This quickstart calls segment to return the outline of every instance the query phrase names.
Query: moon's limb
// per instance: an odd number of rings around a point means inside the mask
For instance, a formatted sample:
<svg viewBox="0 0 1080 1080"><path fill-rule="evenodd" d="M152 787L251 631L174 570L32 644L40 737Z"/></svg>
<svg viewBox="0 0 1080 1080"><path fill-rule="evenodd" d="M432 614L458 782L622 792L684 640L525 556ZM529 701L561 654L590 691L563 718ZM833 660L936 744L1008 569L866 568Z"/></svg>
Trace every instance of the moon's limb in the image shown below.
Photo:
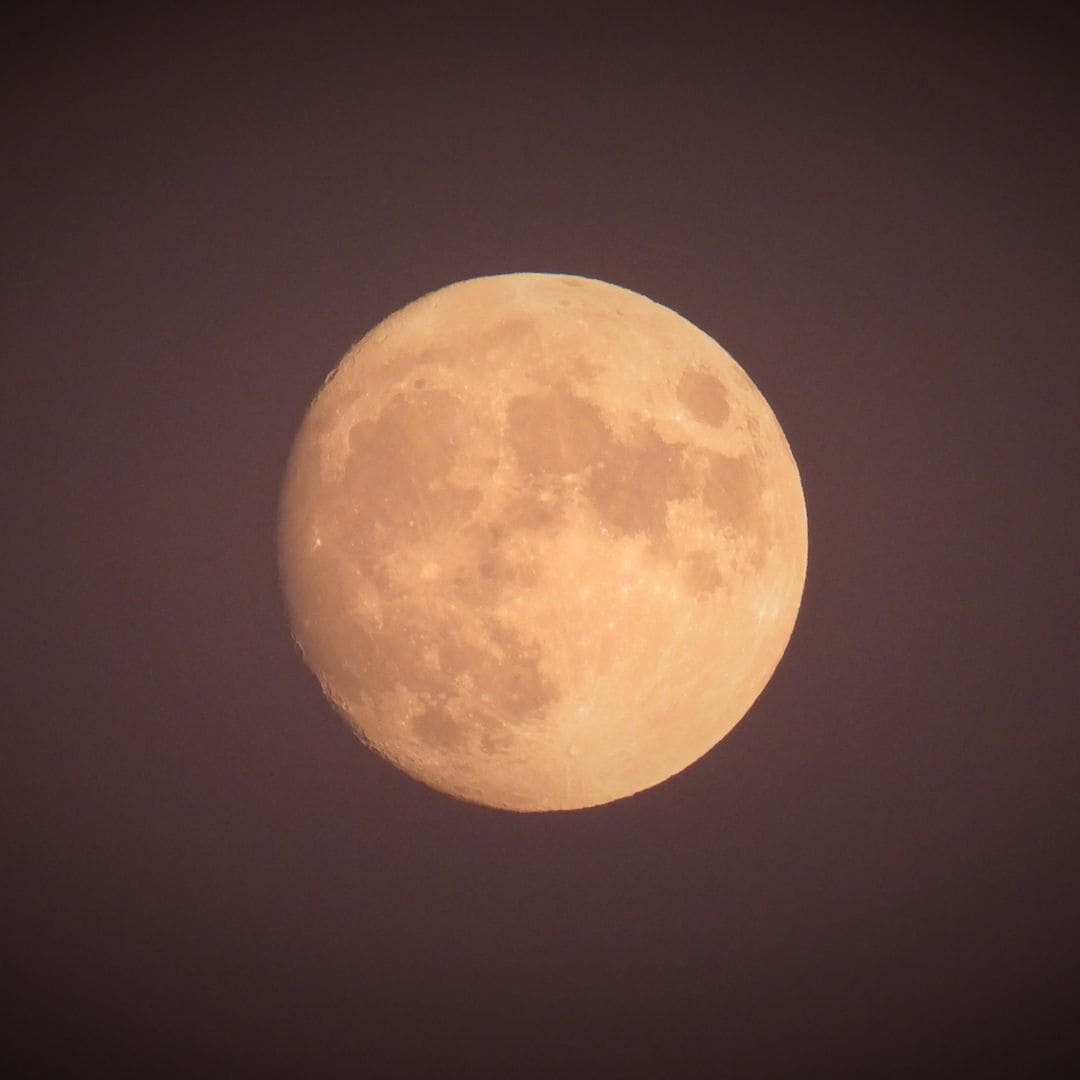
<svg viewBox="0 0 1080 1080"><path fill-rule="evenodd" d="M719 345L677 314L637 294L599 281L540 274L516 274L461 282L430 294L391 316L351 349L315 399L300 429L287 468L280 513L280 565L294 636L330 699L366 742L417 779L457 797L514 810L568 809L610 801L658 783L703 755L744 715L768 681L792 633L806 573L806 513L797 468L776 417L744 372Z"/></svg>

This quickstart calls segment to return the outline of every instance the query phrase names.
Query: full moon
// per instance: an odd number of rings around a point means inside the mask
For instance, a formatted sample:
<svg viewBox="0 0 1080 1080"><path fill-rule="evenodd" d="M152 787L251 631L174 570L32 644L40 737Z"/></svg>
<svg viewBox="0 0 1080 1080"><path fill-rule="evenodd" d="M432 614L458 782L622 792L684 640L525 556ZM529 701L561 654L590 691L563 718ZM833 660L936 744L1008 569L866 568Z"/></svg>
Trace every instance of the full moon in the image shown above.
<svg viewBox="0 0 1080 1080"><path fill-rule="evenodd" d="M807 514L797 466L776 416L745 372L713 339L675 312L626 288L573 275L517 273L459 281L408 304L363 336L328 377L302 422L287 463L279 511L279 566L293 636L326 695L363 742L418 781L463 800L514 811L569 810L606 803L659 784L704 755L745 715L772 676L794 629L807 567Z"/></svg>

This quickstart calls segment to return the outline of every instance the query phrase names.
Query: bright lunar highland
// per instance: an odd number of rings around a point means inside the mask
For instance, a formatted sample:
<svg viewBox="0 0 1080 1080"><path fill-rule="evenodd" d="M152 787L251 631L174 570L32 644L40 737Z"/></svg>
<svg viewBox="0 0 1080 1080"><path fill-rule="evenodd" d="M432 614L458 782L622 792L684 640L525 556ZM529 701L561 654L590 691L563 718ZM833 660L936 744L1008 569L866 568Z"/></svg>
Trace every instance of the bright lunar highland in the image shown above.
<svg viewBox="0 0 1080 1080"><path fill-rule="evenodd" d="M328 378L303 420L288 461L280 505L279 564L293 635L327 696L363 741L417 780L460 799L515 811L565 810L606 803L660 783L705 754L743 717L768 682L791 638L807 566L807 518L798 470L777 418L745 372L713 339L671 310L619 286L575 276L519 272L464 281L433 292L391 315L354 346Z"/></svg>

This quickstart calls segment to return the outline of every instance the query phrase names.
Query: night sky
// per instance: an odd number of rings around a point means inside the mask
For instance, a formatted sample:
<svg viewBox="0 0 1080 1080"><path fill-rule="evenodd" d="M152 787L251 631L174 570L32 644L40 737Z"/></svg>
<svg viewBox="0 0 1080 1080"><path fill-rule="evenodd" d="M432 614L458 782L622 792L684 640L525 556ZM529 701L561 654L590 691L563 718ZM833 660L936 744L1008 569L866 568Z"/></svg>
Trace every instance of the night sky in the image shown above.
<svg viewBox="0 0 1080 1080"><path fill-rule="evenodd" d="M1076 669L1080 165L1075 35L1024 8L1008 16L687 13L593 12L315 16L273 5L225 16L38 13L8 28L2 79L4 608L0 765L3 1045L25 1076L838 1076L1037 1075L1071 1049L1080 981L1080 705ZM402 304L456 280L519 270L567 272L612 281L676 309L731 351L773 406L801 469L810 525L810 565L799 623L775 676L748 716L707 756L669 782L626 800L571 814L514 815L457 802L420 786L363 748L327 704L291 641L277 578L274 527L284 461L307 404L348 346Z"/></svg>

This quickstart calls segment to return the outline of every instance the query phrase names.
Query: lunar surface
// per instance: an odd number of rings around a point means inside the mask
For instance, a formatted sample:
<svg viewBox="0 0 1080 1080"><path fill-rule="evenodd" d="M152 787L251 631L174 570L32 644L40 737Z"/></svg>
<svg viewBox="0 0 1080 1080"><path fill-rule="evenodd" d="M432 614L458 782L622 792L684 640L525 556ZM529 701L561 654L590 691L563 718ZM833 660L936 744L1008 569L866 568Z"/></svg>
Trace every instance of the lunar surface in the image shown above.
<svg viewBox="0 0 1080 1080"><path fill-rule="evenodd" d="M799 607L807 565L807 515L796 464L773 412L741 367L711 338L671 310L621 287L581 277L524 273L467 280L429 294L390 316L354 346L328 378L302 422L286 470L278 522L280 569L293 635L328 698L366 744L426 785L461 799L515 811L562 810L605 803L656 785L704 755L742 718L766 685L787 646Z"/></svg>

